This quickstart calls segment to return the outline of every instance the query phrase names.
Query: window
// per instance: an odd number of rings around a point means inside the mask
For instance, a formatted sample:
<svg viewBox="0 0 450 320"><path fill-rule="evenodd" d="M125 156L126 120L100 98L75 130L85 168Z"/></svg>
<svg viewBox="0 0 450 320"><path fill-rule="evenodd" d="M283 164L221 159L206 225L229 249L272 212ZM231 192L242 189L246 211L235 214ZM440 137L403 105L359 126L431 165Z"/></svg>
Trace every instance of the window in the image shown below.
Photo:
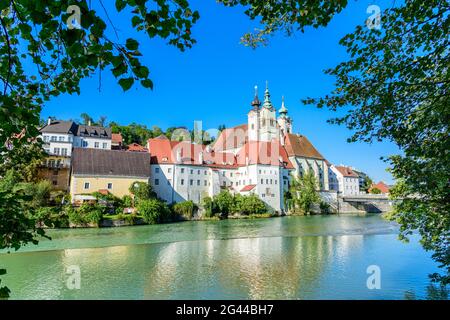
<svg viewBox="0 0 450 320"><path fill-rule="evenodd" d="M85 182L84 185L84 189L86 190L90 188L90 183L89 182Z"/></svg>
<svg viewBox="0 0 450 320"><path fill-rule="evenodd" d="M168 168L168 173L171 173L172 172L172 168Z"/></svg>
<svg viewBox="0 0 450 320"><path fill-rule="evenodd" d="M200 175L200 170L199 171L198 169L197 174Z"/></svg>
<svg viewBox="0 0 450 320"><path fill-rule="evenodd" d="M155 185L159 185L159 179L155 179Z"/></svg>
<svg viewBox="0 0 450 320"><path fill-rule="evenodd" d="M233 182L230 182L230 186L233 186Z"/></svg>
<svg viewBox="0 0 450 320"><path fill-rule="evenodd" d="M226 183L227 182L223 181L223 186L226 187Z"/></svg>
<svg viewBox="0 0 450 320"><path fill-rule="evenodd" d="M222 176L225 176L225 171L222 171Z"/></svg>
<svg viewBox="0 0 450 320"><path fill-rule="evenodd" d="M204 186L207 186L207 180L204 180Z"/></svg>
<svg viewBox="0 0 450 320"><path fill-rule="evenodd" d="M59 140L60 142L64 142L65 141L65 137L63 136L59 136Z"/></svg>
<svg viewBox="0 0 450 320"><path fill-rule="evenodd" d="M107 149L107 145L108 147L107 143L103 143L102 146L103 149Z"/></svg>
<svg viewBox="0 0 450 320"><path fill-rule="evenodd" d="M53 186L56 186L57 185L57 181L55 180L52 181Z"/></svg>
<svg viewBox="0 0 450 320"><path fill-rule="evenodd" d="M180 184L183 185L184 185L184 179L181 179Z"/></svg>
<svg viewBox="0 0 450 320"><path fill-rule="evenodd" d="M99 148L99 142L94 142L94 148Z"/></svg>
<svg viewBox="0 0 450 320"><path fill-rule="evenodd" d="M204 175L207 175L207 170L204 170Z"/></svg>
<svg viewBox="0 0 450 320"><path fill-rule="evenodd" d="M264 180L262 178L261 180L261 184L264 184Z"/></svg>
<svg viewBox="0 0 450 320"><path fill-rule="evenodd" d="M254 124L252 122L251 127L252 131L254 128Z"/></svg>
<svg viewBox="0 0 450 320"><path fill-rule="evenodd" d="M273 119L270 119L270 126L273 126L274 122Z"/></svg>
<svg viewBox="0 0 450 320"><path fill-rule="evenodd" d="M270 179L270 183L271 185L273 181L271 180L273 179Z"/></svg>
<svg viewBox="0 0 450 320"><path fill-rule="evenodd" d="M264 198L265 196L265 194L260 195Z"/></svg>
<svg viewBox="0 0 450 320"><path fill-rule="evenodd" d="M267 178L266 180L266 184L269 184L269 180Z"/></svg>
<svg viewBox="0 0 450 320"><path fill-rule="evenodd" d="M274 182L276 186L277 184L277 180L275 178Z"/></svg>
<svg viewBox="0 0 450 320"><path fill-rule="evenodd" d="M55 155L59 155L60 153L60 148L54 148L54 153Z"/></svg>
<svg viewBox="0 0 450 320"><path fill-rule="evenodd" d="M197 180L197 186L200 186L200 180Z"/></svg>
<svg viewBox="0 0 450 320"><path fill-rule="evenodd" d="M88 147L88 142L83 140L82 143L82 147Z"/></svg>
<svg viewBox="0 0 450 320"><path fill-rule="evenodd" d="M55 136L51 136L51 140L52 142L56 142L57 141L57 137Z"/></svg>
<svg viewBox="0 0 450 320"><path fill-rule="evenodd" d="M44 142L48 142L49 140L49 136L43 136L43 138Z"/></svg>
<svg viewBox="0 0 450 320"><path fill-rule="evenodd" d="M155 168L155 172L157 175L160 171L160 169L159 168Z"/></svg>
<svg viewBox="0 0 450 320"><path fill-rule="evenodd" d="M184 168L181 168L180 171L182 173L184 173Z"/></svg>
<svg viewBox="0 0 450 320"><path fill-rule="evenodd" d="M191 174L193 174L193 170L191 168L190 173Z"/></svg>
<svg viewBox="0 0 450 320"><path fill-rule="evenodd" d="M190 179L190 184L192 187L193 183L193 179Z"/></svg>
<svg viewBox="0 0 450 320"><path fill-rule="evenodd" d="M61 151L61 155L63 156L67 156L67 148L62 148Z"/></svg>
<svg viewBox="0 0 450 320"><path fill-rule="evenodd" d="M230 173L230 177L233 177L233 173Z"/></svg>
<svg viewBox="0 0 450 320"><path fill-rule="evenodd" d="M112 183L108 183L107 185L107 189L110 190L113 188L113 184Z"/></svg>

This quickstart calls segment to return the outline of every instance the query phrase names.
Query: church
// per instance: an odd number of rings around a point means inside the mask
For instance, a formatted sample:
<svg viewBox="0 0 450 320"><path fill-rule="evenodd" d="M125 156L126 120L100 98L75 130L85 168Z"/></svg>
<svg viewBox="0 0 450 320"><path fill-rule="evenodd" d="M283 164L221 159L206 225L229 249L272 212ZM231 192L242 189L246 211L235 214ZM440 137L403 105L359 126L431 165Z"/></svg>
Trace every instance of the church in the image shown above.
<svg viewBox="0 0 450 320"><path fill-rule="evenodd" d="M269 88L266 84L263 102L260 101L256 86L254 100L251 102L246 124L222 130L214 143L208 146L190 141L173 141L162 135L148 140L147 147L151 159L150 182L158 197L169 203L191 200L199 205L206 196L211 197L226 189L235 194L247 195L252 193L258 196L274 212L284 212L284 194L289 188L291 175L302 176L305 172L312 170L317 179L321 191L329 191L330 164L311 143L306 137L292 132L292 120L289 115L283 99L282 104L277 113L272 103Z"/></svg>

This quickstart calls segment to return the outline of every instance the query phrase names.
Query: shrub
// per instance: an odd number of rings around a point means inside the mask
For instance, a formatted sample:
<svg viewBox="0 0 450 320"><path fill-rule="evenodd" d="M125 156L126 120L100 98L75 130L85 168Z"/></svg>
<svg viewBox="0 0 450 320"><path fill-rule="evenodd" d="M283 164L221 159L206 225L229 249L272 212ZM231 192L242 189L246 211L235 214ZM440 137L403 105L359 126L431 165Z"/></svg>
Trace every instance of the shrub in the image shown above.
<svg viewBox="0 0 450 320"><path fill-rule="evenodd" d="M240 201L240 213L244 214L245 215L258 214L262 214L267 212L267 209L265 203L257 196L253 194L246 196L242 196L242 198Z"/></svg>
<svg viewBox="0 0 450 320"><path fill-rule="evenodd" d="M127 195L126 195L122 198L122 202L123 208L129 208L133 207L133 204L131 196Z"/></svg>
<svg viewBox="0 0 450 320"><path fill-rule="evenodd" d="M215 204L211 197L204 197L202 201L202 205L204 209L204 216L207 218L213 217L215 214Z"/></svg>
<svg viewBox="0 0 450 320"><path fill-rule="evenodd" d="M97 224L102 220L104 215L106 211L106 207L96 204L92 205L92 204L85 203L77 209L73 208L67 209L69 220L71 223L79 225L80 224L84 224L88 223Z"/></svg>
<svg viewBox="0 0 450 320"><path fill-rule="evenodd" d="M156 199L148 199L139 201L137 209L140 215L142 215L145 222L149 224L155 224L159 223L164 222L170 219L171 215L170 211L168 207L165 203L160 200Z"/></svg>
<svg viewBox="0 0 450 320"><path fill-rule="evenodd" d="M197 208L197 207L192 200L181 202L174 204L173 209L174 213L178 215L183 216L186 220L192 219L194 212Z"/></svg>
<svg viewBox="0 0 450 320"><path fill-rule="evenodd" d="M330 204L326 203L328 202L321 201L319 205L321 213L323 214L327 214L330 213Z"/></svg>
<svg viewBox="0 0 450 320"><path fill-rule="evenodd" d="M371 189L370 192L372 194L381 194L381 190L375 187Z"/></svg>

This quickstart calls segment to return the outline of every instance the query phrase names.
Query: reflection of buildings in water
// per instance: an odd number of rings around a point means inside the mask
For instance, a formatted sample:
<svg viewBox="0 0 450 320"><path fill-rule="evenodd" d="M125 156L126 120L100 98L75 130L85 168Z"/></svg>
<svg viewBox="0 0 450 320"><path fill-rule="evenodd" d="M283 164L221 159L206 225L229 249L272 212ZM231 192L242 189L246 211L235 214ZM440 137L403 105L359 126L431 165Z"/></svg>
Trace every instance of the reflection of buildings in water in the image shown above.
<svg viewBox="0 0 450 320"><path fill-rule="evenodd" d="M158 251L148 250L151 255L145 258L145 273L143 281L144 298L186 298L193 294L197 297L206 298L213 298L219 296L230 298L248 298L253 299L314 297L314 292L318 292L327 267L336 264L336 259L341 263L345 263L354 249L362 246L362 236L309 236L305 237L275 237L195 241L180 242L161 245Z"/></svg>

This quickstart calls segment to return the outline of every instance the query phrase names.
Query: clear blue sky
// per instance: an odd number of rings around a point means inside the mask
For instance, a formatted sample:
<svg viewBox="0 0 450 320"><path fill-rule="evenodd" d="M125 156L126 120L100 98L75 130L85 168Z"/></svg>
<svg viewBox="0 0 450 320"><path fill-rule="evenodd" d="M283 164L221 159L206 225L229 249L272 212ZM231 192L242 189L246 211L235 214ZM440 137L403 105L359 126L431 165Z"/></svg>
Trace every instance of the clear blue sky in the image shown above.
<svg viewBox="0 0 450 320"><path fill-rule="evenodd" d="M352 133L345 127L327 124L326 120L338 115L331 111L303 105L299 100L308 96L317 97L329 92L333 87L333 78L324 74L322 70L333 66L346 58L345 49L337 44L342 36L352 31L357 24L363 24L368 15L366 11L369 4L379 4L382 10L392 1L350 1L348 7L325 28L308 30L303 34L299 33L289 39L282 34L274 35L268 47L255 50L245 47L239 43L241 35L258 26L243 14L243 8L226 8L212 0L194 0L191 5L200 11L201 18L191 32L198 42L193 49L183 53L159 39L148 40L144 35L138 35L145 63L150 69L152 79L155 85L153 92L137 86L124 93L108 70L103 72L101 90L97 76L82 82L81 95L61 96L47 103L42 112L42 117L54 116L61 119L79 119L80 113L87 112L95 119L102 115L107 116L108 120L126 124L136 122L150 126L157 125L164 129L171 126L186 126L192 128L195 120L203 120L203 129L215 128L222 123L229 127L246 122L255 83L259 86L261 99L266 79L268 80L273 103L278 110L283 94L290 115L294 120L294 132L307 136L320 152L332 163L351 165L366 172L376 180L383 180L391 184L392 179L380 157L398 153L396 146L387 142L370 144L345 142ZM130 23L112 9L110 15L119 31L120 40L124 42L128 37L137 35L131 29Z"/></svg>

